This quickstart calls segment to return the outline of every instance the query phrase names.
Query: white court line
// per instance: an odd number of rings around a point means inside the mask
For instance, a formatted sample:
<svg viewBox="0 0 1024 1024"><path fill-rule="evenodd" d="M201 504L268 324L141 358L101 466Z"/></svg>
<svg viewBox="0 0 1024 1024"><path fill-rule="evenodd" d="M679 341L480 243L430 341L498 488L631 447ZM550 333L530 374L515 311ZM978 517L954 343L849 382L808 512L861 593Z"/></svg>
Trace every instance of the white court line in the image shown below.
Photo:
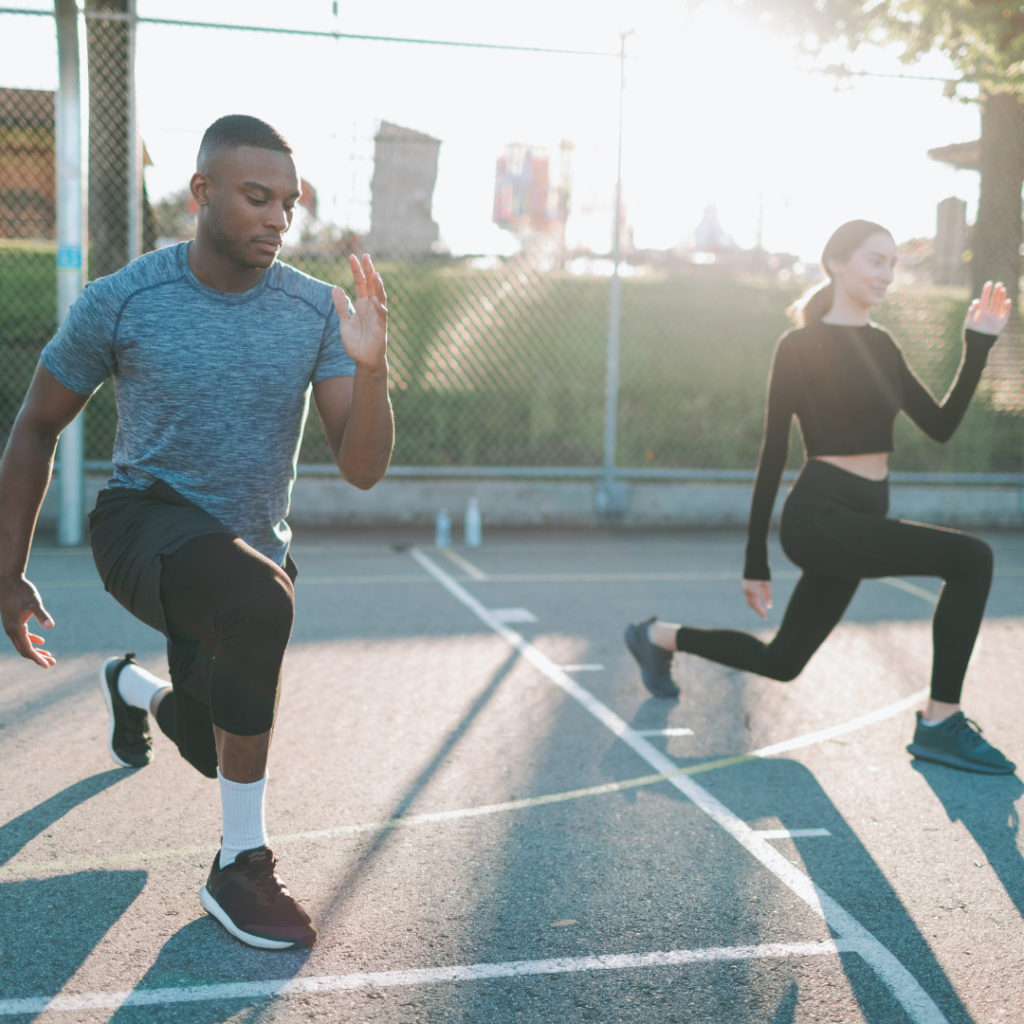
<svg viewBox="0 0 1024 1024"><path fill-rule="evenodd" d="M850 943L866 961L916 1024L949 1024L938 1007L905 966L850 914L809 877L770 845L733 812L690 777L675 775L667 781L710 817L827 923L833 934ZM626 723L621 717L560 669L537 648L492 616L483 605L419 549L411 548L409 554L462 604L499 635L528 662L575 700L654 769L667 774L675 767L672 761Z"/></svg>
<svg viewBox="0 0 1024 1024"><path fill-rule="evenodd" d="M428 985L608 970L669 967L774 958L806 957L860 952L847 941L828 941L666 951L631 954L611 954L530 961L516 961L286 979L135 990L127 992L101 992L59 995L48 998L0 999L0 1017L58 1011L69 1012L229 1000L248 1000L301 995L320 995L349 990Z"/></svg>
<svg viewBox="0 0 1024 1024"><path fill-rule="evenodd" d="M496 632L659 771L658 775L631 781L635 784L667 780L704 810L840 934L845 930L853 937L831 942L650 953L462 966L261 982L132 991L127 993L90 993L31 999L0 1000L0 1016L39 1013L47 1009L75 1011L91 1008L182 1003L234 998L249 999L395 985L414 985L548 973L679 965L698 962L849 952L858 952L888 986L916 1024L949 1024L917 982L882 945L809 879L766 844L772 839L829 834L825 829L753 831L701 787L681 777L684 772L700 771L702 766L680 770L596 698L578 686L559 667L501 623L488 617L487 611L445 573L414 549L411 553L430 574ZM916 695L848 723L730 759L715 761L714 766L802 747L887 717L921 698ZM626 787L613 783L574 792L472 809L416 816L416 824L534 805ZM394 823L377 823L322 831L322 835L413 823L399 818ZM922 591L918 596L935 597Z"/></svg>
<svg viewBox="0 0 1024 1024"><path fill-rule="evenodd" d="M881 577L879 581L895 588L919 597L928 602L934 604L938 599L939 595L936 593L912 583L904 579L896 577Z"/></svg>
<svg viewBox="0 0 1024 1024"><path fill-rule="evenodd" d="M718 758L665 772L497 803L444 810L375 821L340 825L320 830L274 835L275 845L343 837L371 832L426 825L493 814L514 812L572 800L595 797L661 783L675 776L701 774L806 747L864 727L898 714L927 696L926 689L866 715L829 728L806 734L747 753ZM205 854L205 845L130 852L104 857L84 857L23 863L16 860L0 865L0 878L47 877L72 871L106 869ZM637 730L638 736L692 734L692 730L668 728L663 730ZM563 672L590 666L562 666Z"/></svg>
<svg viewBox="0 0 1024 1024"><path fill-rule="evenodd" d="M829 837L833 834L825 828L807 828L805 829L786 829L764 830L755 830L755 834L764 839L787 839L804 838Z"/></svg>
<svg viewBox="0 0 1024 1024"><path fill-rule="evenodd" d="M603 671L606 665L599 663L580 663L578 664L564 664L560 666L563 671L572 672Z"/></svg>
<svg viewBox="0 0 1024 1024"><path fill-rule="evenodd" d="M536 616L526 608L516 607L510 607L508 608L497 608L491 609L491 614L499 620L505 623L532 623L537 621Z"/></svg>
<svg viewBox="0 0 1024 1024"><path fill-rule="evenodd" d="M760 748L752 753L756 756L769 757L798 748L815 744L864 727L890 717L920 703L929 691L925 689L875 711L834 726Z"/></svg>

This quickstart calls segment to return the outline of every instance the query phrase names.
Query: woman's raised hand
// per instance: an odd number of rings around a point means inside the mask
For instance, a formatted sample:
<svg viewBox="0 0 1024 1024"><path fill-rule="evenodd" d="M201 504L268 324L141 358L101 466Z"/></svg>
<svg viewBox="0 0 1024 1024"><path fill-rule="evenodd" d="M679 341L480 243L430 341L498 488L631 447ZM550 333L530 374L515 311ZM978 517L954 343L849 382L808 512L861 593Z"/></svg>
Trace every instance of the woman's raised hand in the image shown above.
<svg viewBox="0 0 1024 1024"><path fill-rule="evenodd" d="M965 328L992 335L998 335L1005 327L1008 321L1012 306L1002 282L994 282L988 281L984 286L980 297L973 300L967 312L965 323Z"/></svg>

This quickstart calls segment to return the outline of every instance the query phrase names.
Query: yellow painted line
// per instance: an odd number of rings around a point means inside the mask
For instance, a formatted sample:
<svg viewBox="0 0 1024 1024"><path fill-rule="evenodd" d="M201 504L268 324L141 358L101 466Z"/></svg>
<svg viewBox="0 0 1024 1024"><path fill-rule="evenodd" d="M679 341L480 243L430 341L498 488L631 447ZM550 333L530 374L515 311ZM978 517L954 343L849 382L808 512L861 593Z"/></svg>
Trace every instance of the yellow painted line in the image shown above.
<svg viewBox="0 0 1024 1024"><path fill-rule="evenodd" d="M945 1019L927 992L897 956L885 946L840 904L803 872L762 838L729 808L698 783L684 776L672 776L670 784L729 835L828 925L834 937L855 942L869 968L900 1004L914 1024L931 1024ZM493 617L480 601L415 547L410 553L456 600L475 615L525 660L581 706L652 767L664 773L676 771L670 759L637 732L611 708L560 670L542 651Z"/></svg>
<svg viewBox="0 0 1024 1024"><path fill-rule="evenodd" d="M485 573L474 564L451 548L436 549L471 578L477 581L482 581L488 579L487 574Z"/></svg>
<svg viewBox="0 0 1024 1024"><path fill-rule="evenodd" d="M318 830L272 836L272 842L275 847L292 843L345 837L529 809L654 785L682 775L694 775L758 759L755 753L715 759L664 773L658 773L572 790L492 804L427 813L364 823L356 823ZM150 862L211 856L211 847L207 846L189 846L139 852L24 863L15 862L0 866L0 879L60 875L78 871L145 865Z"/></svg>
<svg viewBox="0 0 1024 1024"><path fill-rule="evenodd" d="M749 753L721 757L669 771L529 798L394 818L373 822L348 824L326 829L273 836L274 846L321 839L335 839L502 813L507 813L631 790L777 756L804 747L811 746L868 726L906 710L928 694L923 690L870 713L837 725L763 747ZM25 863L16 862L0 866L0 878L48 877L78 871L142 865L152 862L210 856L209 845L171 848L140 852Z"/></svg>

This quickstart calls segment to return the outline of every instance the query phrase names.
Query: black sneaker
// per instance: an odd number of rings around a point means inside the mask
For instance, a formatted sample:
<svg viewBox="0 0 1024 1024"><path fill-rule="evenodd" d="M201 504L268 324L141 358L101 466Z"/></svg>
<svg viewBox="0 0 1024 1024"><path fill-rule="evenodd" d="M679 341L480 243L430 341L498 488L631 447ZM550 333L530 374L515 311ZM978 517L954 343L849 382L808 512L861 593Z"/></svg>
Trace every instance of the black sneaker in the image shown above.
<svg viewBox="0 0 1024 1024"><path fill-rule="evenodd" d="M652 618L643 622L629 625L625 631L624 637L626 645L640 667L643 684L654 695L660 697L677 697L680 691L671 678L671 666L673 654L651 643L648 637L648 626L656 619Z"/></svg>
<svg viewBox="0 0 1024 1024"><path fill-rule="evenodd" d="M213 863L207 883L200 891L200 900L204 908L240 941L256 948L278 950L312 946L317 936L309 916L291 895L276 872L276 861L270 849L264 846L240 853L234 862L223 869L219 868L219 852Z"/></svg>
<svg viewBox="0 0 1024 1024"><path fill-rule="evenodd" d="M981 737L981 728L961 712L957 712L937 724L930 726L920 725L921 713L917 712L917 724L912 742L906 749L915 757L962 770L990 774L1012 774L1017 767L994 747Z"/></svg>
<svg viewBox="0 0 1024 1024"><path fill-rule="evenodd" d="M126 665L135 664L133 652L122 657L108 659L100 670L99 677L100 686L109 714L108 750L113 760L122 767L135 768L147 765L152 761L152 742L147 711L129 706L120 696L117 686L118 678Z"/></svg>

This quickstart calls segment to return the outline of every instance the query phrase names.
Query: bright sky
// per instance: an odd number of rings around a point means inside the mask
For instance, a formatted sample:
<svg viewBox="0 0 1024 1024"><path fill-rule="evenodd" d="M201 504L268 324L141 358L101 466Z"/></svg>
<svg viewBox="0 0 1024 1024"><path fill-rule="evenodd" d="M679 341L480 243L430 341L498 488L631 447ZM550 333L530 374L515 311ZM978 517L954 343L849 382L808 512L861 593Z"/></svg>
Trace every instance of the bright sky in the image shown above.
<svg viewBox="0 0 1024 1024"><path fill-rule="evenodd" d="M838 87L833 78L798 67L791 41L768 33L714 0L690 13L685 3L660 0L521 0L503 7L472 0L379 0L368 4L307 0L137 0L142 17L272 25L364 35L587 51L614 56L535 54L487 48L431 46L142 25L138 42L138 89L142 132L155 165L146 173L153 197L177 190L188 181L202 129L217 116L231 112L253 112L278 126L296 149L301 172L316 185L329 213L345 225L367 228L373 132L382 118L433 135L443 142L432 213L452 251L476 251L501 244L501 233L490 222L495 160L510 141L553 148L564 138L576 145L572 236L599 248L609 244L618 134L620 32L629 31L624 98L623 188L627 218L639 247L667 248L687 242L707 205L714 204L723 228L741 245L762 244L815 260L831 228L849 217L868 217L890 226L899 240L934 234L936 202L952 194L965 200L973 219L978 177L928 160L926 149L978 136L978 109L943 98L941 82L859 76ZM52 88L57 80L51 20L0 14L0 86ZM832 52L821 64L841 61L876 75L950 76L950 69L940 57L906 69L891 53L863 50L851 55ZM49 9L47 0L24 0L8 7Z"/></svg>

